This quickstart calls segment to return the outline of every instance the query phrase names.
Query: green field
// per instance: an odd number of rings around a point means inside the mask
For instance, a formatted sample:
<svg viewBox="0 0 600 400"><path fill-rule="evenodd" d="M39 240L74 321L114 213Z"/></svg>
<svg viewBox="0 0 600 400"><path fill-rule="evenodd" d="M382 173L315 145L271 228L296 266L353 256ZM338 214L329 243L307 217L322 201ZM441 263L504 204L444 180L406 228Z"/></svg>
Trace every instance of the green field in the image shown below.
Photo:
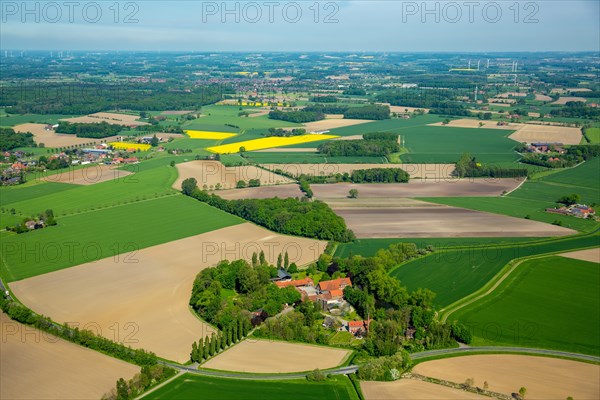
<svg viewBox="0 0 600 400"><path fill-rule="evenodd" d="M26 114L22 115L14 114L8 114L8 116L4 116L0 117L0 126L13 126L31 122L37 123L41 123L56 124L61 119L75 117L75 115L49 114Z"/></svg>
<svg viewBox="0 0 600 400"><path fill-rule="evenodd" d="M588 231L597 227L598 223L569 216L564 216L545 212L546 208L554 207L559 198L567 194L576 193L581 196L581 201L588 204L600 204L600 188L598 184L600 165L600 156L584 163L577 167L550 174L538 179L525 182L519 189L504 197L422 198L426 201L476 210L508 215L521 218L529 215L531 219L549 223L560 221L563 226L580 231Z"/></svg>
<svg viewBox="0 0 600 400"><path fill-rule="evenodd" d="M185 130L200 130L230 132L238 132L240 128L244 130L276 127L287 127L300 126L299 124L269 119L266 115L257 117L244 117L238 116L239 107L235 106L212 105L203 107L201 112L204 116L184 124L182 128ZM243 107L243 111L259 111L251 107ZM224 124L236 125L239 129L233 128Z"/></svg>
<svg viewBox="0 0 600 400"><path fill-rule="evenodd" d="M175 399L180 400L189 399L270 400L280 399L285 400L319 400L323 399L348 400L359 399L348 377L342 376L323 382L309 382L305 380L273 381L258 381L215 378L184 374L163 387L143 397L148 400L159 399L164 400Z"/></svg>
<svg viewBox="0 0 600 400"><path fill-rule="evenodd" d="M451 320L457 319L473 328L474 338L473 345L513 345L525 347L537 347L597 355L600 355L600 321L597 316L600 305L600 299L598 295L600 280L599 264L555 256L525 261L489 295L450 315Z"/></svg>
<svg viewBox="0 0 600 400"><path fill-rule="evenodd" d="M123 253L128 252L241 223L243 220L180 194L167 197L155 199L57 218L58 225L18 235L13 233L0 232L3 258L0 267L3 276L8 282L42 274Z"/></svg>
<svg viewBox="0 0 600 400"><path fill-rule="evenodd" d="M253 162L261 164L270 163L347 163L351 164L370 163L380 164L387 163L386 157L375 157L367 156L363 157L359 156L325 156L325 155L313 152L248 152L244 154L246 158Z"/></svg>
<svg viewBox="0 0 600 400"><path fill-rule="evenodd" d="M494 277L508 262L516 258L560 251L590 247L598 245L600 238L598 232L594 234L560 239L550 239L518 245L508 246L491 246L456 248L443 249L432 254L409 262L391 271L390 275L400 280L402 285L406 286L409 290L415 290L419 288L427 288L434 291L437 295L434 301L436 305L444 307L478 290Z"/></svg>
<svg viewBox="0 0 600 400"><path fill-rule="evenodd" d="M514 243L533 241L539 239L530 237L501 238L489 237L474 237L472 238L407 238L359 239L349 243L342 243L338 244L334 256L343 258L357 255L368 257L374 256L378 250L387 248L392 244L401 242L406 243L414 243L419 248L425 248L430 245L435 249L472 246L492 244L498 244L502 245Z"/></svg>
<svg viewBox="0 0 600 400"><path fill-rule="evenodd" d="M585 131L586 135L592 144L599 144L600 142L600 128L587 128Z"/></svg>

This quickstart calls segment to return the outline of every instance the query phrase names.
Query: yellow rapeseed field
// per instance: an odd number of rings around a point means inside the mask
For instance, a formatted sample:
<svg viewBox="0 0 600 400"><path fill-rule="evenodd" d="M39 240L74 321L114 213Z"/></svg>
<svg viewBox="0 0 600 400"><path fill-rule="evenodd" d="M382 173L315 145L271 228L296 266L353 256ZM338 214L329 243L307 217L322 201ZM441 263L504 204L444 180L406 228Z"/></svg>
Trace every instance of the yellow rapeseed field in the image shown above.
<svg viewBox="0 0 600 400"><path fill-rule="evenodd" d="M190 138L197 139L224 139L235 136L237 134L225 132L202 131L194 130L186 130L185 132Z"/></svg>
<svg viewBox="0 0 600 400"><path fill-rule="evenodd" d="M126 150L129 149L134 149L144 151L150 150L151 146L152 145L146 144L131 143L125 142L110 142L109 145L116 149Z"/></svg>
<svg viewBox="0 0 600 400"><path fill-rule="evenodd" d="M268 137L222 145L210 147L206 148L209 151L220 154L235 153L239 152L240 148L244 147L246 151L260 150L263 149L274 148L291 145L337 138L339 136L331 135L327 135L323 134L319 135L307 134L309 135L304 135L288 137Z"/></svg>

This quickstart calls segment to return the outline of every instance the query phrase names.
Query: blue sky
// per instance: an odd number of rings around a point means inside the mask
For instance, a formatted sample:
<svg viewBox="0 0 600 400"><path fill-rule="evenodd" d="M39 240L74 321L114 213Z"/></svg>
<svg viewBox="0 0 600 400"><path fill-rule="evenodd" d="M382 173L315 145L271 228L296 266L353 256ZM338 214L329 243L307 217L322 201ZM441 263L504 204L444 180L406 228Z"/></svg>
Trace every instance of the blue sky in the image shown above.
<svg viewBox="0 0 600 400"><path fill-rule="evenodd" d="M515 0L503 1L384 1L282 1L278 0L223 2L219 1L75 1L76 5L64 6L64 0L28 2L1 0L1 25L0 45L2 49L29 50L151 50L242 51L454 51L492 52L497 51L600 51L600 0L545 1L519 1L515 7Z"/></svg>

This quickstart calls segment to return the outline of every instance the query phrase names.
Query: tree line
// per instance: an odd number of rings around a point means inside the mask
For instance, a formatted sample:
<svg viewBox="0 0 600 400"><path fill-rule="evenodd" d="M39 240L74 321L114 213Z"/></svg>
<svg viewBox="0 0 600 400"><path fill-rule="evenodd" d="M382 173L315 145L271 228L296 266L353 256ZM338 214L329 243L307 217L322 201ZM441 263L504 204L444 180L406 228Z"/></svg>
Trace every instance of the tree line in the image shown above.
<svg viewBox="0 0 600 400"><path fill-rule="evenodd" d="M59 121L59 126L55 128L55 133L74 134L78 137L85 138L91 138L100 139L119 134L122 130L129 130L129 127L116 124L110 124L105 121L98 123L71 123L63 121Z"/></svg>
<svg viewBox="0 0 600 400"><path fill-rule="evenodd" d="M32 133L17 133L11 128L0 128L0 151L9 151L21 147L37 147L34 141Z"/></svg>
<svg viewBox="0 0 600 400"><path fill-rule="evenodd" d="M263 134L263 136L268 137L289 137L302 135L306 133L306 130L302 128L297 128L286 130L287 129L277 128L269 128L267 132Z"/></svg>
<svg viewBox="0 0 600 400"><path fill-rule="evenodd" d="M505 178L527 177L529 172L527 168L507 168L491 165L486 165L478 162L475 157L472 156L468 153L464 153L456 163L456 167L454 173L457 176L461 178L468 177L482 177Z"/></svg>
<svg viewBox="0 0 600 400"><path fill-rule="evenodd" d="M400 146L396 140L361 140L349 140L327 141L319 145L318 150L321 153L329 156L387 156L392 153L400 152Z"/></svg>
<svg viewBox="0 0 600 400"><path fill-rule="evenodd" d="M306 110L290 111L286 112L278 110L273 110L268 113L268 118L278 120L297 123L303 123L321 120L325 119L325 115L321 112L315 111L304 111Z"/></svg>
<svg viewBox="0 0 600 400"><path fill-rule="evenodd" d="M165 381L174 376L178 372L174 369L161 365L157 365L147 366L143 366L140 372L136 374L128 381L121 377L116 383L116 387L109 392L102 396L102 400L125 400L134 399L151 388Z"/></svg>
<svg viewBox="0 0 600 400"><path fill-rule="evenodd" d="M331 210L327 204L319 201L309 202L291 198L285 199L276 198L266 199L255 199L227 200L198 188L196 179L188 178L182 182L182 193L222 210L258 224L276 232L298 236L343 242L354 240L354 235L346 226L345 221Z"/></svg>

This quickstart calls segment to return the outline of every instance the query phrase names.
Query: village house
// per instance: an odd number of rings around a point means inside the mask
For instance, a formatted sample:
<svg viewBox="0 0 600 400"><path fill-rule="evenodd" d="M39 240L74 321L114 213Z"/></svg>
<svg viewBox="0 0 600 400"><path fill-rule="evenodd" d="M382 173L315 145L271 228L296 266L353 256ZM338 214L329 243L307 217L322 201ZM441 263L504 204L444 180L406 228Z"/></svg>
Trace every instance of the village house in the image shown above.
<svg viewBox="0 0 600 400"><path fill-rule="evenodd" d="M353 321L349 321L346 326L346 328L349 332L355 336L357 336L362 337L367 335L369 327L372 320L370 318L369 320Z"/></svg>

